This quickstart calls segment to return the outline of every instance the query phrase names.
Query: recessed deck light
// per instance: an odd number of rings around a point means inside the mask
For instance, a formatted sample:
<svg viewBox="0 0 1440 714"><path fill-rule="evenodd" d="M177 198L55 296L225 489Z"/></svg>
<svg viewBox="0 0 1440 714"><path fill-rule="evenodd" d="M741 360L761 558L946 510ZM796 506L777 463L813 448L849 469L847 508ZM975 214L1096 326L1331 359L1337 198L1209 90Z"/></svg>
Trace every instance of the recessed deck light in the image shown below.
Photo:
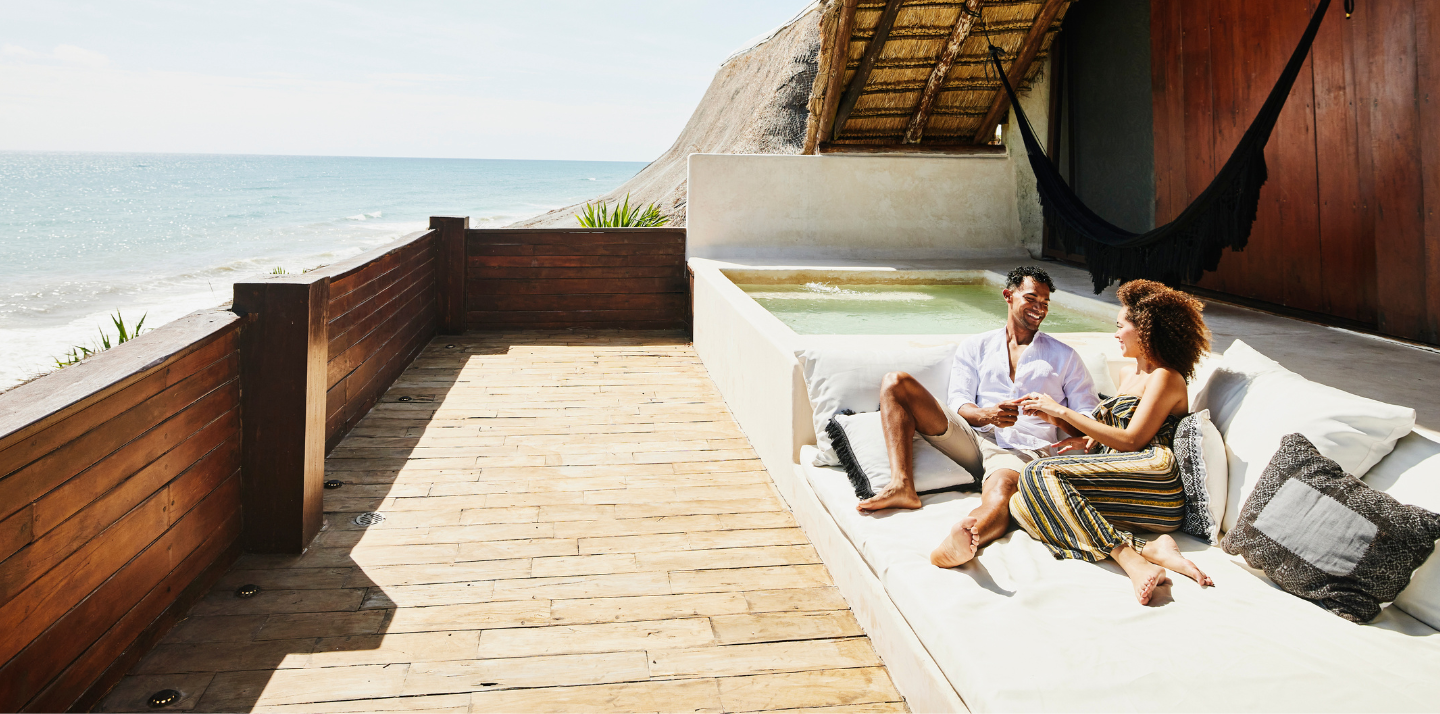
<svg viewBox="0 0 1440 714"><path fill-rule="evenodd" d="M162 708L175 703L181 699L181 693L173 689L164 689L152 695L147 701L148 705L152 708Z"/></svg>

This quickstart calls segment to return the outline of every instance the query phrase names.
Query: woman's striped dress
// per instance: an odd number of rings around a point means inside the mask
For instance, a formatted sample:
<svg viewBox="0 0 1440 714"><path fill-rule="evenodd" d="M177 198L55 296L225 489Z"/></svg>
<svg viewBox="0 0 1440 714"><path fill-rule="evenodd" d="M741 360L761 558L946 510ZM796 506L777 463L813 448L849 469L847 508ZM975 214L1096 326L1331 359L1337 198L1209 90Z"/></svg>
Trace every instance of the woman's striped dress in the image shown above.
<svg viewBox="0 0 1440 714"><path fill-rule="evenodd" d="M1031 536L1045 544L1057 558L1071 558L1093 562L1106 558L1120 544L1128 544L1138 551L1145 545L1129 531L1169 532L1181 527L1186 499L1171 446L1180 417L1169 415L1148 447L1138 452L1123 452L1102 446L1099 453L1041 458L1029 463L1021 477L1018 492L1010 499L1010 513ZM1096 406L1091 417L1106 424L1126 428L1141 399L1132 395L1117 395Z"/></svg>

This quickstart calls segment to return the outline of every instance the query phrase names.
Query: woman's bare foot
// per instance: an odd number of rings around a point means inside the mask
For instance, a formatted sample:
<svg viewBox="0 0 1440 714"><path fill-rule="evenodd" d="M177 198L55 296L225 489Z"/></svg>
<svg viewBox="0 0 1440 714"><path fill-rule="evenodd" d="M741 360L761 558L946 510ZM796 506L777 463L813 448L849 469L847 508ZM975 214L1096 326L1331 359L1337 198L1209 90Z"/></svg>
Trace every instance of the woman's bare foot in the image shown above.
<svg viewBox="0 0 1440 714"><path fill-rule="evenodd" d="M980 544L976 527L977 519L973 517L967 517L952 526L950 534L943 540L931 554L931 562L938 567L951 568L960 566L974 558Z"/></svg>
<svg viewBox="0 0 1440 714"><path fill-rule="evenodd" d="M1171 583L1165 568L1151 564L1148 568L1138 568L1134 571L1126 571L1132 581L1137 599L1143 605L1149 605L1152 597L1158 588Z"/></svg>
<svg viewBox="0 0 1440 714"><path fill-rule="evenodd" d="M891 508L918 509L923 505L913 486L908 483L892 483L873 497L860 502L857 506L857 510L864 513Z"/></svg>
<svg viewBox="0 0 1440 714"><path fill-rule="evenodd" d="M1121 545L1112 552L1112 558L1120 565L1132 582L1137 600L1143 605L1149 605L1156 590L1170 583L1166 569L1150 562L1128 545Z"/></svg>
<svg viewBox="0 0 1440 714"><path fill-rule="evenodd" d="M1192 579L1203 587L1214 586L1213 580L1196 566L1193 562L1185 558L1178 549L1178 545L1170 535L1162 535L1147 543L1140 554L1149 562L1167 569L1175 571Z"/></svg>

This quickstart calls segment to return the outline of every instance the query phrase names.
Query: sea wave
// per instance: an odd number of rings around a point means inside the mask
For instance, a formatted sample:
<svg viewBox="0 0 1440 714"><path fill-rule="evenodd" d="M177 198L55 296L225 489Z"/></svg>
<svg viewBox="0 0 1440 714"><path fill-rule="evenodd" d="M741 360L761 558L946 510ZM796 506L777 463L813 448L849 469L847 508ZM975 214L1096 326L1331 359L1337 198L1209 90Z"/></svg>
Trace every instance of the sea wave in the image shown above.
<svg viewBox="0 0 1440 714"><path fill-rule="evenodd" d="M269 274L277 268L294 273L334 263L426 227L428 215L470 215L473 227L500 227L574 203L618 185L644 165L589 162L508 162L308 157L0 152L0 283L0 390L48 366L71 345L88 343L119 309L129 321L143 315L151 328L192 311L228 301L234 283Z"/></svg>

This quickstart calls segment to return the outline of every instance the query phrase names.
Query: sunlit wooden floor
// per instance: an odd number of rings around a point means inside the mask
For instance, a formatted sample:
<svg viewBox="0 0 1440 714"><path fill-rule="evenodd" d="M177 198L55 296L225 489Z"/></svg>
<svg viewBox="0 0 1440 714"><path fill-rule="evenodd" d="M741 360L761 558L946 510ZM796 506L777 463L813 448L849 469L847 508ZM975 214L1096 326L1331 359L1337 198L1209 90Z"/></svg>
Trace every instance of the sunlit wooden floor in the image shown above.
<svg viewBox="0 0 1440 714"><path fill-rule="evenodd" d="M327 461L327 476L345 484L326 493L326 528L304 556L244 556L207 597L100 704L105 711L147 711L150 694L171 687L184 695L175 710L578 712L763 711L822 708L826 711L906 711L887 674L806 537L786 511L761 463L730 417L703 366L683 337L650 333L551 333L438 337ZM365 529L351 519L373 510L386 519ZM261 586L260 595L242 600L234 592L245 583Z"/></svg>

